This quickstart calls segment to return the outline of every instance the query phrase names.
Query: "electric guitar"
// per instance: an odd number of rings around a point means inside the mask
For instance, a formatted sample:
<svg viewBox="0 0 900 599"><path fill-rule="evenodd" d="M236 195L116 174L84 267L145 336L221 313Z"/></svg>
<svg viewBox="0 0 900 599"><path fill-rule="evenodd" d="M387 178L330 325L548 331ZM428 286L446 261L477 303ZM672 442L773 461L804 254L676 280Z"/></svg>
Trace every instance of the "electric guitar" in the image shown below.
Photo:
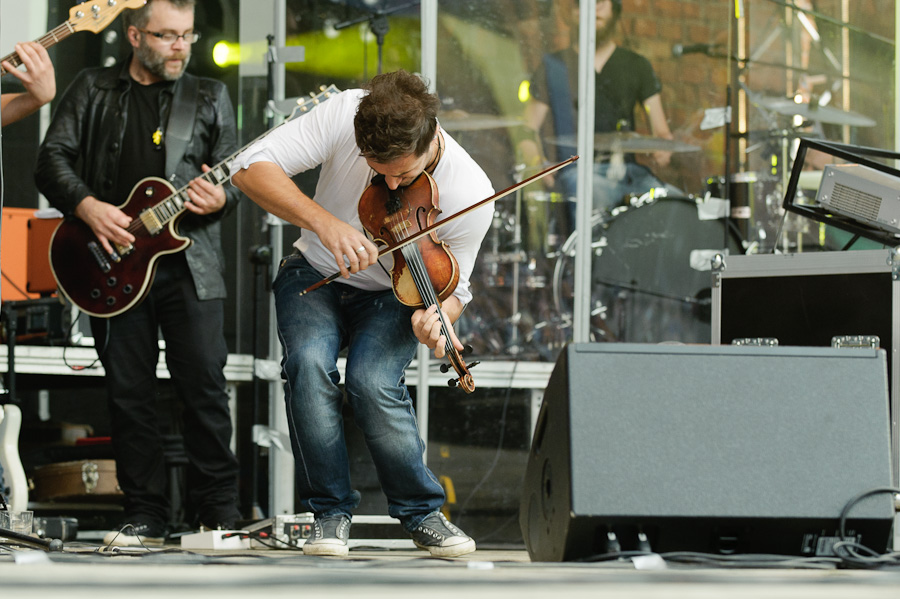
<svg viewBox="0 0 900 599"><path fill-rule="evenodd" d="M23 511L27 509L29 491L26 477L18 449L19 434L21 429L22 417L21 409L15 404L0 405L0 462L6 483L10 489L10 494L7 499L10 511ZM2 491L4 477L0 476L0 491Z"/></svg>
<svg viewBox="0 0 900 599"><path fill-rule="evenodd" d="M60 290L75 306L89 315L106 318L121 314L137 305L146 295L152 283L158 260L161 256L182 251L191 244L191 240L178 234L177 223L186 210L184 204L188 200L187 185L177 190L165 179L149 177L138 182L120 209L133 219L128 229L136 238L133 244L126 246L113 244L114 253L108 254L87 224L75 217L66 217L57 227L50 241L49 257L51 269ZM224 184L230 177L230 164L238 154L276 129L266 132L200 176L216 186ZM286 122L309 111L340 91L332 85L310 97L299 101Z"/></svg>
<svg viewBox="0 0 900 599"><path fill-rule="evenodd" d="M90 31L94 33L98 33L108 26L124 8L135 9L145 5L146 0L95 0L81 3L70 9L69 19L54 29L35 41L48 48L78 31ZM17 53L14 52L0 59L0 61L8 61L13 67L17 67L23 63ZM0 66L0 77L8 72Z"/></svg>

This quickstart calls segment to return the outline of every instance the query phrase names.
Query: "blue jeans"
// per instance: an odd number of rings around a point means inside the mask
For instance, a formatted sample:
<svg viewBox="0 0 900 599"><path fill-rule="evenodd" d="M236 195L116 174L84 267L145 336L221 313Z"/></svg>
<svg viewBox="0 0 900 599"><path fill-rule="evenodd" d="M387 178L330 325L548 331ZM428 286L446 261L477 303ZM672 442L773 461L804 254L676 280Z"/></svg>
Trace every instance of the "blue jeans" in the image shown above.
<svg viewBox="0 0 900 599"><path fill-rule="evenodd" d="M301 297L300 292L323 278L302 256L292 255L283 259L274 283L278 332L284 354L282 363L288 424L295 461L297 490L303 509L321 517L342 514L350 516L360 502L360 494L351 487L349 462L343 429L342 406L345 394L367 445L388 503L389 515L400 520L405 529L412 530L429 514L442 506L446 497L440 483L423 462L424 444L419 435L413 404L405 383L405 372L419 344L409 323L413 310L397 301L391 290L364 291L336 281ZM346 361L346 380L342 392L337 365L338 354L345 345L348 349Z"/></svg>

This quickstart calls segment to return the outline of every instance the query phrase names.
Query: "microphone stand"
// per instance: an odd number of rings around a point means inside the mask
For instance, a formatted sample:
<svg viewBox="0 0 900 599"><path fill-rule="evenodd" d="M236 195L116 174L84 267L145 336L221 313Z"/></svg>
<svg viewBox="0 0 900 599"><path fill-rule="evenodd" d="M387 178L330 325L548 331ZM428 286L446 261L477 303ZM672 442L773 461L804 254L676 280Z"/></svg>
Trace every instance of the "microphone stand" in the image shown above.
<svg viewBox="0 0 900 599"><path fill-rule="evenodd" d="M261 390L259 386L263 383L257 373L256 362L263 357L259 332L259 323L264 314L261 298L267 297L270 290L268 283L272 252L272 245L262 244L251 247L249 251L249 260L253 266L254 273L253 304L253 313L251 329L254 364L254 368L252 384L252 420L254 428L260 422ZM261 507L259 499L260 462L263 456L260 446L254 440L251 466L251 518L255 520L263 519L265 515ZM265 290L265 296L260 292Z"/></svg>
<svg viewBox="0 0 900 599"><path fill-rule="evenodd" d="M737 75L733 73L732 61L728 60L726 69L727 79L725 92L726 96L726 113L723 132L724 136L724 181L722 194L726 204L723 237L723 247L727 252L732 213L731 196L731 149L732 141L731 137L732 123L734 115L734 107L732 106L733 80ZM732 21L730 5L728 11L728 50L729 56L735 53L736 36L734 30L739 23L736 19Z"/></svg>
<svg viewBox="0 0 900 599"><path fill-rule="evenodd" d="M418 0L393 7L389 9L382 8L372 11L368 14L355 19L336 24L334 30L340 30L362 22L368 21L370 30L376 36L377 50L377 74L381 74L383 66L383 49L386 35L389 31L389 24L386 16L419 4ZM367 64L364 67L364 79L368 79L367 70Z"/></svg>

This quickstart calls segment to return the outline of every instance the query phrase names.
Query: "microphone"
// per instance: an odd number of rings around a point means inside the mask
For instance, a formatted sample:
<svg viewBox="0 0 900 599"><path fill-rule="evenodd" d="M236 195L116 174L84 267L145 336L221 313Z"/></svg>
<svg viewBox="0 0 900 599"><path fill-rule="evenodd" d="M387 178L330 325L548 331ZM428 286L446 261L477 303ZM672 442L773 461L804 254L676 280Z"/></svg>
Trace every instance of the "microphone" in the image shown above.
<svg viewBox="0 0 900 599"><path fill-rule="evenodd" d="M672 57L679 57L686 54L697 53L702 53L710 56L712 50L721 46L723 44L714 44L699 43L690 45L676 44L672 46Z"/></svg>

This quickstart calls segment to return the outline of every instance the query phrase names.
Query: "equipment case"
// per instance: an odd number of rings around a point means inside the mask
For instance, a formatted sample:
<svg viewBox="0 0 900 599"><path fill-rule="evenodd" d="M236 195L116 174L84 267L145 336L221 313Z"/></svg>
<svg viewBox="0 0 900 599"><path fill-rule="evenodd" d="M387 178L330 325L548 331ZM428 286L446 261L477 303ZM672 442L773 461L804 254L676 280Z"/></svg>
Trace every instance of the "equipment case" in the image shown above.
<svg viewBox="0 0 900 599"><path fill-rule="evenodd" d="M32 477L34 486L32 498L36 501L46 502L55 501L117 501L124 496L117 482L115 461L108 459L98 459L96 460L80 460L50 464L35 467Z"/></svg>
<svg viewBox="0 0 900 599"><path fill-rule="evenodd" d="M892 474L895 486L900 480L900 438L898 424L900 397L900 351L900 282L900 250L885 249L856 251L724 256L712 269L712 293L711 344L730 344L738 340L776 339L780 346L830 346L834 336L877 336L888 357Z"/></svg>

